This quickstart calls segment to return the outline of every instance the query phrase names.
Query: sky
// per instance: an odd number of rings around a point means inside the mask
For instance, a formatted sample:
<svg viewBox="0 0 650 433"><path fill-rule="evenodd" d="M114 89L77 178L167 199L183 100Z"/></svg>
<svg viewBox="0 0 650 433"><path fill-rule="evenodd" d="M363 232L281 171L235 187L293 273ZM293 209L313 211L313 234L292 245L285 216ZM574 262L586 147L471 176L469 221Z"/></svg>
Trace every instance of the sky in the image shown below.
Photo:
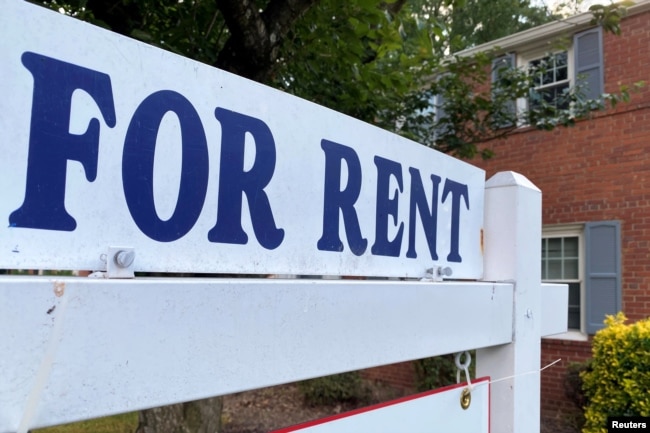
<svg viewBox="0 0 650 433"><path fill-rule="evenodd" d="M552 10L558 7L558 5L570 3L575 3L575 1L567 0L534 0L533 3L541 4L545 4ZM582 0L580 6L580 11L586 11L591 5L599 3L601 4L605 4L609 3L608 0Z"/></svg>

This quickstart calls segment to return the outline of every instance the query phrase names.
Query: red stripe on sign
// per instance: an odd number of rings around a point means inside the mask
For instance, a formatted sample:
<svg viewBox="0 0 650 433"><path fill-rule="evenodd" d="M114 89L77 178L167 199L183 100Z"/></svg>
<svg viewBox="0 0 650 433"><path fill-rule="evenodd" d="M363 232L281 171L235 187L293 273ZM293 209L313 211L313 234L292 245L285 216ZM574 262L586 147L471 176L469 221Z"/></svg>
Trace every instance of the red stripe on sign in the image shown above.
<svg viewBox="0 0 650 433"><path fill-rule="evenodd" d="M287 433L294 432L311 427L324 424L349 417L376 410L399 404L421 398L448 391L459 388L463 388L467 386L467 382L458 384L451 385L433 390L424 392L377 404L357 409L343 413L307 422L273 431L269 433ZM490 387L490 377L483 377L472 381L472 385L485 384ZM488 408L490 408L491 399L488 399ZM488 422L489 420L489 412L488 414Z"/></svg>

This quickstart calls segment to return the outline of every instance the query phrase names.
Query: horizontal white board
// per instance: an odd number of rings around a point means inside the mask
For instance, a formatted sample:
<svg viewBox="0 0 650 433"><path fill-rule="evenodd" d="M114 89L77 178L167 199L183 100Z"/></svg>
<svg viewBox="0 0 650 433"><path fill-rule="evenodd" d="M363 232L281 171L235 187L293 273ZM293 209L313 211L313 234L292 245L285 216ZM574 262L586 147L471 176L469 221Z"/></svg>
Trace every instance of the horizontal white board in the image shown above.
<svg viewBox="0 0 650 433"><path fill-rule="evenodd" d="M450 267L452 278L475 279L482 277L482 242L484 171L421 145L323 107L20 0L3 0L0 18L0 151L0 221L0 268L105 270L108 247L127 247L135 249L135 271L314 275L421 276L432 266Z"/></svg>
<svg viewBox="0 0 650 433"><path fill-rule="evenodd" d="M409 360L508 343L512 337L512 304L513 288L512 284L321 280L159 278L155 279L117 280L86 278L5 277L0 278L0 330L0 372L0 433L15 433L19 426L34 428L214 396Z"/></svg>
<svg viewBox="0 0 650 433"><path fill-rule="evenodd" d="M471 388L465 383L450 386L391 401L295 426L277 430L271 433L290 433L294 432L309 433L393 433L397 432L420 433L489 433L490 403L489 378L485 377L473 382ZM464 408L460 403L462 394L465 389L471 390L469 406Z"/></svg>

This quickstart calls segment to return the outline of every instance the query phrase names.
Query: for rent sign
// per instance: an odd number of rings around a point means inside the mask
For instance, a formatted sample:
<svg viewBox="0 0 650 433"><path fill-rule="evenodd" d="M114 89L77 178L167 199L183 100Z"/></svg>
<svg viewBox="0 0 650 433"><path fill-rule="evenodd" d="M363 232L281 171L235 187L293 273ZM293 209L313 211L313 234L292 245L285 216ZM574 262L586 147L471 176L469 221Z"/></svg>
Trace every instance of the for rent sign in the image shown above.
<svg viewBox="0 0 650 433"><path fill-rule="evenodd" d="M453 278L479 278L482 274L483 171L416 143L306 101L21 1L4 1L0 22L0 143L2 154L0 161L0 268L105 269L106 250L114 245L135 248L135 270L149 271L407 276L418 277L433 266L451 267Z"/></svg>

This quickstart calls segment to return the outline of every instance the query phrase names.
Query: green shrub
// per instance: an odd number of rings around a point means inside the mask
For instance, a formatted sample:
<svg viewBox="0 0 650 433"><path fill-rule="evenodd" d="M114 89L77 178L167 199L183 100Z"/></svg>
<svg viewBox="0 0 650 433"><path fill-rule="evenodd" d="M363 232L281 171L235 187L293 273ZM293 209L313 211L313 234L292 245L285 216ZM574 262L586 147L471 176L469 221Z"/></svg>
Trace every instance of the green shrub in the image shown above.
<svg viewBox="0 0 650 433"><path fill-rule="evenodd" d="M415 361L415 365L417 378L416 387L419 392L435 389L456 383L456 379L457 369L455 363L454 354L426 358ZM471 351L472 361L469 368L470 372L470 376L474 377L475 361L475 351ZM466 380L464 371L461 374L461 382L465 382Z"/></svg>
<svg viewBox="0 0 650 433"><path fill-rule="evenodd" d="M591 360L579 363L577 362L570 363L567 368L564 380L564 389L566 397L575 405L576 410L566 414L566 422L576 431L581 431L584 426L585 421L584 414L584 409L588 403L588 400L584 390L582 376L584 372L591 371Z"/></svg>
<svg viewBox="0 0 650 433"><path fill-rule="evenodd" d="M364 400L367 396L367 392L363 385L361 378L358 372L348 372L304 381L299 383L299 387L303 394L306 404L313 406L319 406L339 404L356 403Z"/></svg>
<svg viewBox="0 0 650 433"><path fill-rule="evenodd" d="M593 358L590 371L582 372L583 386L588 402L586 407L584 433L607 433L607 416L650 416L650 354L650 318L628 325L624 323L627 319L621 312L615 316L607 316L605 323L606 327L595 334L592 347Z"/></svg>
<svg viewBox="0 0 650 433"><path fill-rule="evenodd" d="M591 371L591 360L579 363L575 362L570 363L567 367L564 383L564 389L566 397L575 404L576 408L583 410L588 402L583 385L583 374L588 371Z"/></svg>

